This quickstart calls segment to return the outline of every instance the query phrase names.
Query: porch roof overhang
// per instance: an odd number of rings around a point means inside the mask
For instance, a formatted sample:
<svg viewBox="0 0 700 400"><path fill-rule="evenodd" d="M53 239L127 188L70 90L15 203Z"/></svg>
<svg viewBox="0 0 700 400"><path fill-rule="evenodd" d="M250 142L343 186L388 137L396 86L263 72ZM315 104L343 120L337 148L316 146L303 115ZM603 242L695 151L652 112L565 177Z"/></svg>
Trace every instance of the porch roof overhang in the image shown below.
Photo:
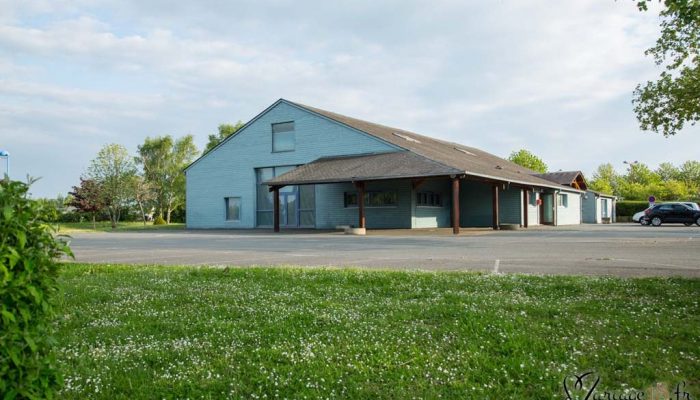
<svg viewBox="0 0 700 400"><path fill-rule="evenodd" d="M301 185L384 180L457 176L468 179L513 184L524 187L556 189L582 193L582 191L570 187L566 187L525 174L514 179L510 177L504 177L497 174L484 174L458 169L409 151L341 156L324 157L298 167L291 171L264 182L272 188L293 185Z"/></svg>
<svg viewBox="0 0 700 400"><path fill-rule="evenodd" d="M332 183L415 178L457 175L465 173L464 172L408 151L329 157L324 157L311 162L263 183L272 187L277 186Z"/></svg>

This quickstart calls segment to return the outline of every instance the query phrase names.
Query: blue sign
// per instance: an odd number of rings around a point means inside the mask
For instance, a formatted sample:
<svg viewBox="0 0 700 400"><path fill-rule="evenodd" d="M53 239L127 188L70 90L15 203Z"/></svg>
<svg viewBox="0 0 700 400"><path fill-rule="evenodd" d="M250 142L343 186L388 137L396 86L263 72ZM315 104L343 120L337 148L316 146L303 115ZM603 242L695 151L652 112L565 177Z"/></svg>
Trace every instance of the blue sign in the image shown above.
<svg viewBox="0 0 700 400"><path fill-rule="evenodd" d="M656 200L654 196L649 196L648 200L651 204L655 203L655 199Z"/></svg>

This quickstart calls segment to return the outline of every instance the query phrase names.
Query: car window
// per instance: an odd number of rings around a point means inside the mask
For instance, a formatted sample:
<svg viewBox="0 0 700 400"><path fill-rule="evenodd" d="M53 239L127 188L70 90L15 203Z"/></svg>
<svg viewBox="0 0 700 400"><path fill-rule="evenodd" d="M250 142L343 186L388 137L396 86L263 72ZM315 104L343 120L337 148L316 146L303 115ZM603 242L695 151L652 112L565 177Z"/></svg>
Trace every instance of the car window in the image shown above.
<svg viewBox="0 0 700 400"><path fill-rule="evenodd" d="M676 204L678 205L674 205L674 210L677 211L687 211L691 209L689 207L682 204Z"/></svg>
<svg viewBox="0 0 700 400"><path fill-rule="evenodd" d="M660 211L669 211L673 209L673 206L671 205L661 205L659 208Z"/></svg>

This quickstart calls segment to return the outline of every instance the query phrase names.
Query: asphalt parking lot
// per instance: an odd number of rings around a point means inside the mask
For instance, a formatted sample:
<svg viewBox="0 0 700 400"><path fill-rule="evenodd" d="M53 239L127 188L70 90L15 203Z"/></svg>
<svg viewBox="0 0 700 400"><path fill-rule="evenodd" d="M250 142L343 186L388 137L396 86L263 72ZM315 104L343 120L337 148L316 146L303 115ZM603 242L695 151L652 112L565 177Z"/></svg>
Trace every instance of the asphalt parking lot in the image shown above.
<svg viewBox="0 0 700 400"><path fill-rule="evenodd" d="M77 262L99 263L221 265L294 265L439 270L467 270L503 273L638 276L675 276L700 277L700 226L665 225L660 227L644 227L634 224L610 225L589 225L509 231L472 230L456 237L436 232L386 231L366 236L349 236L334 232L303 232L276 234L266 231L180 231L93 233L74 234L71 242Z"/></svg>

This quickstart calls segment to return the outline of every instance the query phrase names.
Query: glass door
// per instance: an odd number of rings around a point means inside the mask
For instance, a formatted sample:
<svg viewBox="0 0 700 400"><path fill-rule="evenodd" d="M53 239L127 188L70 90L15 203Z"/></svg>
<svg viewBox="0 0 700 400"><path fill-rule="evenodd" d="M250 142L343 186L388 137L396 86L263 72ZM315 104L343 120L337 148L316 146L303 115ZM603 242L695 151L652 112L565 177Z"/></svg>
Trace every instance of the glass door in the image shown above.
<svg viewBox="0 0 700 400"><path fill-rule="evenodd" d="M280 192L279 196L280 198L280 225L287 227L298 227L298 206L296 190L295 191L286 193Z"/></svg>
<svg viewBox="0 0 700 400"><path fill-rule="evenodd" d="M542 224L554 224L554 195L551 193L541 193L542 203Z"/></svg>

